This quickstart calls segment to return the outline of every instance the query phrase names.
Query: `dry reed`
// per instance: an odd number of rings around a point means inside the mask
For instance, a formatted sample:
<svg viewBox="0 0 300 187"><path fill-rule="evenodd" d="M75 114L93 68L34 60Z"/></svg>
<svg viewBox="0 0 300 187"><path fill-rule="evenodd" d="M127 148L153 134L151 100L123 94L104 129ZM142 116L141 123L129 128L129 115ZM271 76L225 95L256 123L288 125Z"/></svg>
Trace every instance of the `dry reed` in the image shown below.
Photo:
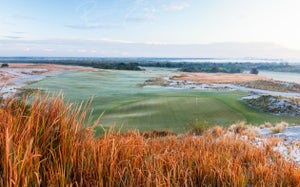
<svg viewBox="0 0 300 187"><path fill-rule="evenodd" d="M28 106L28 100L19 101L15 99L5 101L0 110L0 186L131 186L300 186L300 171L298 166L285 160L279 153L272 150L267 142L258 147L243 139L238 134L222 135L226 131L219 127L209 130L201 136L170 136L146 138L140 132L115 133L110 131L98 138L93 138L92 123L85 124L86 106L81 105L75 106L63 103L63 97L38 97Z"/></svg>
<svg viewBox="0 0 300 187"><path fill-rule="evenodd" d="M287 126L288 128L288 124L285 122L281 122L277 124L273 127L271 128L270 129L271 133L274 134L280 133L284 131Z"/></svg>

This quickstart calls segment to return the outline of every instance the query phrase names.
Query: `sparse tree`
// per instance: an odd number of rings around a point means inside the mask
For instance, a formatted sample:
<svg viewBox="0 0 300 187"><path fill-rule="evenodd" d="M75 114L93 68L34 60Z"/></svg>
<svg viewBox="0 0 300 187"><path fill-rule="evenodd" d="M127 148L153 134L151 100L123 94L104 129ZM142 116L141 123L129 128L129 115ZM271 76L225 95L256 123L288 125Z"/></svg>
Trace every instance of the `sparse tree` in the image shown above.
<svg viewBox="0 0 300 187"><path fill-rule="evenodd" d="M214 66L211 70L211 72L215 73L220 72L220 68L218 66Z"/></svg>
<svg viewBox="0 0 300 187"><path fill-rule="evenodd" d="M251 74L256 74L256 76L259 72L257 68L251 68L250 73Z"/></svg>
<svg viewBox="0 0 300 187"><path fill-rule="evenodd" d="M1 64L1 68L4 68L10 66L6 63L2 63L4 64Z"/></svg>

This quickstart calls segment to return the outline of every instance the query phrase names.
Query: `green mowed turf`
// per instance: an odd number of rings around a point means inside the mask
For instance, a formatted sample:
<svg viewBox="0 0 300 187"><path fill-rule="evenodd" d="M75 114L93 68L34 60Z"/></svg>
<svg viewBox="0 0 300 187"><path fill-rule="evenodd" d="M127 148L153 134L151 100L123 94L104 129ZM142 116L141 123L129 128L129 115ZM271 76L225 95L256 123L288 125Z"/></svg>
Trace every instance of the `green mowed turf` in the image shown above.
<svg viewBox="0 0 300 187"><path fill-rule="evenodd" d="M226 105L236 112L242 114L245 120L243 120L249 124L257 125L261 124L265 122L277 123L283 121L290 122L288 123L295 124L299 124L300 118L300 116L294 117L290 116L286 116L274 115L259 111L249 107L246 103L241 100L241 95L232 93L233 94L225 94L221 96L221 95L216 97L218 100Z"/></svg>
<svg viewBox="0 0 300 187"><path fill-rule="evenodd" d="M105 112L100 124L104 126L109 126L114 125L117 127L121 127L125 131L129 129L150 130L156 129L161 130L172 130L176 132L181 132L190 129L193 122L197 120L212 125L228 126L239 121L244 121L249 124L258 125L266 122L277 123L282 121L286 121L292 123L298 123L300 117L285 117L272 115L260 112L250 108L240 99L245 93L210 93L210 94L199 92L196 97L194 94L182 96L150 96L141 100L137 100L132 102L128 102L115 106L112 110Z"/></svg>
<svg viewBox="0 0 300 187"><path fill-rule="evenodd" d="M160 129L158 130L170 129L177 132L188 129L190 124L197 119L200 121L207 122L210 124L229 124L242 119L241 115L237 114L228 107L214 98L210 97L175 97L162 97L145 99L144 101L139 101L135 103L130 103L127 105L122 105L109 112L104 115L102 122L105 125L113 122L118 125L122 125L125 129L129 128L134 129L147 130Z"/></svg>
<svg viewBox="0 0 300 187"><path fill-rule="evenodd" d="M92 118L95 119L103 113L103 116L100 123L105 127L115 126L125 131L129 129L150 130L156 129L161 130L171 130L177 132L182 132L191 128L191 124L196 120L207 123L210 125L220 125L227 126L239 121L244 121L250 124L261 124L268 121L274 123L282 121L286 121L292 123L298 123L300 117L282 117L268 114L257 111L247 106L240 98L248 94L244 92L183 89L153 88L145 88L138 86L149 78L153 77L174 74L167 70L156 70L154 71L140 72L120 71L81 72L51 77L37 83L30 85L31 88L42 88L47 90L52 93L57 92L61 90L68 101L79 103L93 98L91 109L93 112Z"/></svg>

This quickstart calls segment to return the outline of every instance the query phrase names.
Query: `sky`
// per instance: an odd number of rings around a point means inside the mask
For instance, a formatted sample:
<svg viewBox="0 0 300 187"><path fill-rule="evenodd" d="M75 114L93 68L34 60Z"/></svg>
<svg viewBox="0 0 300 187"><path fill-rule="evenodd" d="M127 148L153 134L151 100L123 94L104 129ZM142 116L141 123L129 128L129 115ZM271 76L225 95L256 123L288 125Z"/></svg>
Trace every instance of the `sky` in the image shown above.
<svg viewBox="0 0 300 187"><path fill-rule="evenodd" d="M71 56L94 57L227 57L237 57L300 58L300 0L294 0L167 0L0 0L0 56L58 56L67 57Z"/></svg>

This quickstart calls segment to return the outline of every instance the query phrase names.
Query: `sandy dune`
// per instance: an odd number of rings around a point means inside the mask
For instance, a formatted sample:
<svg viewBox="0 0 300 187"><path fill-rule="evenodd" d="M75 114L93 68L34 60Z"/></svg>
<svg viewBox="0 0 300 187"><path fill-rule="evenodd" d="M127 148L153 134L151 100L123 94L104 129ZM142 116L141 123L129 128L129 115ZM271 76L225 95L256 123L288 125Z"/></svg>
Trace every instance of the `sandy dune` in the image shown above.
<svg viewBox="0 0 300 187"><path fill-rule="evenodd" d="M262 76L250 74L235 74L217 73L186 73L180 76L175 76L171 79L174 80L191 81L195 82L208 83L232 83L249 81L260 80L270 80L269 78Z"/></svg>

